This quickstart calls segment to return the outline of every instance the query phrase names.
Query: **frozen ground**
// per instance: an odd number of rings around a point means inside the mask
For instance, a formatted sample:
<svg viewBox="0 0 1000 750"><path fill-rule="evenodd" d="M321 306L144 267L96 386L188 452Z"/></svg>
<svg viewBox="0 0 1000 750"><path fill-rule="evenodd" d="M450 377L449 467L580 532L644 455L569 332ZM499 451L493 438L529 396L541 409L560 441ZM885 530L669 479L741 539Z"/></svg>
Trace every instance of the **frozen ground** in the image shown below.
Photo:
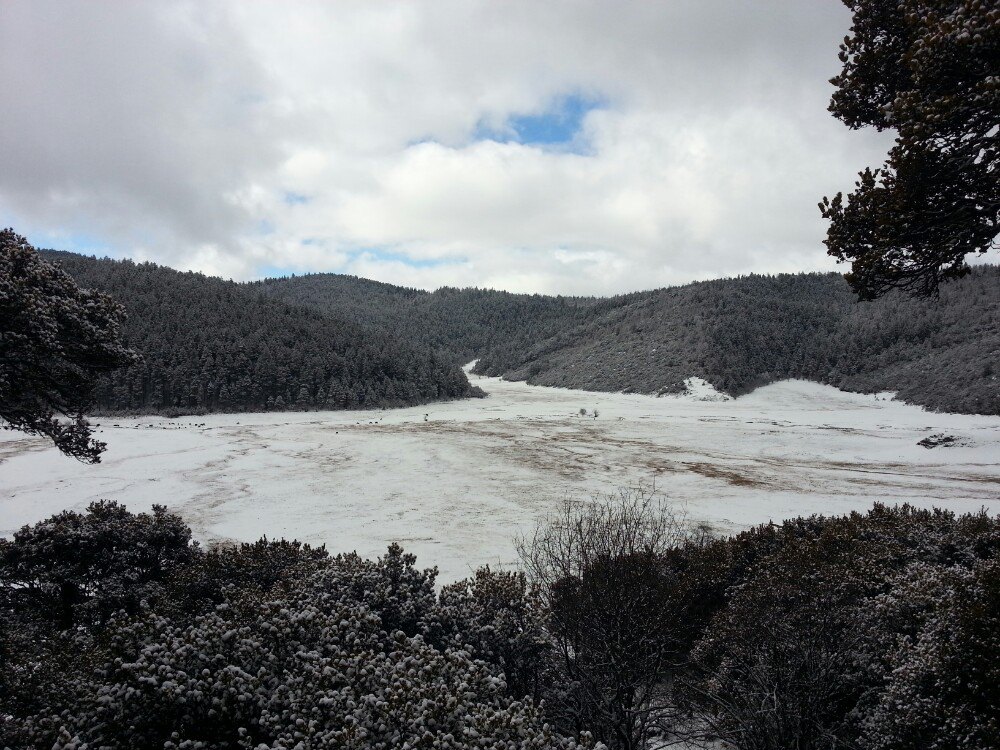
<svg viewBox="0 0 1000 750"><path fill-rule="evenodd" d="M1000 513L1000 418L936 414L879 397L849 394L808 382L786 380L733 401L697 401L698 395L659 398L535 387L488 378L477 379L490 398L379 412L326 412L219 415L193 418L98 419L101 437L109 446L101 465L86 466L61 456L43 441L0 431L0 534L100 498L116 499L139 511L159 502L182 514L202 541L284 536L375 557L393 540L417 554L419 564L440 566L443 581L461 578L481 563L513 563L512 537L529 528L564 496L584 499L620 486L652 485L694 521L724 532L805 513L837 514L870 507L875 500ZM915 443L933 433L954 434L968 445L925 449Z"/></svg>

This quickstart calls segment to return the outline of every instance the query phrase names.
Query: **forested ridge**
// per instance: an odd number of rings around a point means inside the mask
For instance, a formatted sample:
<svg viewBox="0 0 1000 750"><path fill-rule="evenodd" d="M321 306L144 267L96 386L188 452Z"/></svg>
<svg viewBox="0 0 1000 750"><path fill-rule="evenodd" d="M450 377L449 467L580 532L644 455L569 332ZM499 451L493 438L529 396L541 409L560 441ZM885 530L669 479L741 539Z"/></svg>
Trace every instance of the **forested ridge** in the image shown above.
<svg viewBox="0 0 1000 750"><path fill-rule="evenodd" d="M329 273L268 280L250 285L264 294L391 329L457 363L478 358L477 372L540 384L602 391L671 392L683 390L685 378L700 376L728 394L739 395L783 378L804 378L862 392L897 391L899 398L936 410L1000 415L1000 267L985 266L941 289L939 298L918 300L896 292L872 302L857 302L842 276L834 273L759 275L710 281L604 299L551 297L472 289L441 289L431 294Z"/></svg>
<svg viewBox="0 0 1000 750"><path fill-rule="evenodd" d="M490 351L526 351L536 343L575 325L587 311L618 302L589 298L518 294L497 290L444 288L431 292L395 286L347 275L333 274L310 274L252 282L249 286L264 295L315 308L366 324L387 327L457 363L465 363Z"/></svg>
<svg viewBox="0 0 1000 750"><path fill-rule="evenodd" d="M942 288L937 299L915 299L897 292L871 302L857 302L840 274L751 275L605 298L529 295L490 290L445 288L428 292L338 274L314 274L240 284L143 263L94 259L72 254L47 252L84 286L108 292L131 311L126 332L129 342L143 353L145 363L107 377L99 390L99 409L112 410L320 408L399 405L472 394L459 365L478 358L476 372L542 385L659 394L683 391L685 379L697 375L734 397L784 378L803 378L859 392L895 391L902 400L937 410L964 413L1000 414L1000 267L984 266Z"/></svg>
<svg viewBox="0 0 1000 750"><path fill-rule="evenodd" d="M143 362L104 376L96 391L99 412L159 412L236 411L291 408L364 408L405 405L481 394L454 364L397 339L383 330L251 293L245 286L195 273L183 273L150 263L97 259L64 252L44 251L43 258L58 264L82 286L105 292L124 305L129 314L123 330L127 343L139 352Z"/></svg>

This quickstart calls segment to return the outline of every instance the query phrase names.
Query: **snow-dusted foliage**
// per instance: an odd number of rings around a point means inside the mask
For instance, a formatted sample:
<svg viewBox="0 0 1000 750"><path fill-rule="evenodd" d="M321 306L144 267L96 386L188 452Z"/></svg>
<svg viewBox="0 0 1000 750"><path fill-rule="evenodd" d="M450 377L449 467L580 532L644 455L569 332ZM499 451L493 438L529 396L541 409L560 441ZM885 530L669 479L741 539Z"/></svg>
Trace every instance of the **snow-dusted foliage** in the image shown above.
<svg viewBox="0 0 1000 750"><path fill-rule="evenodd" d="M1000 561L976 561L970 568L959 564L946 567L917 563L905 569L894 581L889 593L875 599L866 616L866 625L876 637L878 663L886 677L885 687L874 695L874 706L863 722L865 746L877 750L942 750L967 747L976 750L1000 747Z"/></svg>
<svg viewBox="0 0 1000 750"><path fill-rule="evenodd" d="M10 229L0 229L0 427L48 437L61 452L87 463L98 463L106 444L92 437L92 430L85 417L94 400L94 392L101 377L138 361L138 355L124 345L121 330L125 309L107 295L91 289L81 289L68 274L44 261L26 239ZM59 417L69 417L68 424Z"/></svg>
<svg viewBox="0 0 1000 750"><path fill-rule="evenodd" d="M436 569L418 570L415 557L394 545L377 561L291 542L261 542L207 551L191 543L187 527L161 509L137 517L112 503L96 504L85 514L63 513L0 544L0 748L219 750L411 749L572 750L605 746L613 750L657 750L680 740L744 750L913 750L1000 747L1000 520L984 513L967 515L877 505L869 514L802 518L717 540L691 533L651 497L625 492L608 502L568 504L522 544L526 573L483 570L436 593Z"/></svg>
<svg viewBox="0 0 1000 750"><path fill-rule="evenodd" d="M429 629L431 637L445 645L462 645L471 649L474 655L494 665L504 672L509 695L518 699L529 697L536 701L541 698L543 688L548 682L546 666L553 644L541 621L538 596L529 588L524 573L492 570L487 566L476 571L474 577L443 588Z"/></svg>
<svg viewBox="0 0 1000 750"><path fill-rule="evenodd" d="M56 747L247 748L541 748L577 746L543 728L537 708L506 699L503 677L462 649L437 650L418 636L386 632L377 614L345 593L319 588L267 602L253 597L233 599L184 627L154 614L118 628L109 643L109 661L90 679L80 680L79 697L66 715L29 721L25 738L40 745L57 735Z"/></svg>
<svg viewBox="0 0 1000 750"><path fill-rule="evenodd" d="M694 666L680 691L691 713L712 734L741 749L862 747L883 750L962 747L983 750L997 746L1000 706L997 555L1000 550L1000 522L983 514L964 516L877 505L871 513L835 518L810 518L761 528L705 548L699 555L720 560L718 584L725 591L722 604L691 653Z"/></svg>
<svg viewBox="0 0 1000 750"><path fill-rule="evenodd" d="M178 516L169 513L161 506L154 506L151 514L132 514L116 502L98 502L90 505L85 513L67 511L16 532L12 541L0 539L0 579L6 603L26 615L32 613L55 622L63 629L82 624L99 625L120 608L134 613L142 600L157 596L166 578L193 560L198 550L191 542L191 532Z"/></svg>
<svg viewBox="0 0 1000 750"><path fill-rule="evenodd" d="M88 750L103 748L227 749L392 748L574 749L593 746L584 734L579 741L558 735L544 720L541 706L510 696L503 670L482 631L470 634L477 645L465 646L462 631L472 613L454 618L454 602L439 608L434 588L434 570L417 571L414 558L395 545L377 562L350 555L332 557L294 542L265 542L206 553L191 544L186 561L133 609L124 608L108 619L78 619L69 627L49 607L30 612L13 604L28 584L23 573L15 580L6 564L2 569L3 610L2 651L10 656L2 687L9 699L0 710L0 747ZM106 528L102 505L47 548L54 559L79 546L94 530ZM133 518L121 518L122 533L105 559L109 570L130 559ZM7 544L7 554L46 531L42 523ZM483 631L490 616L480 606Z"/></svg>

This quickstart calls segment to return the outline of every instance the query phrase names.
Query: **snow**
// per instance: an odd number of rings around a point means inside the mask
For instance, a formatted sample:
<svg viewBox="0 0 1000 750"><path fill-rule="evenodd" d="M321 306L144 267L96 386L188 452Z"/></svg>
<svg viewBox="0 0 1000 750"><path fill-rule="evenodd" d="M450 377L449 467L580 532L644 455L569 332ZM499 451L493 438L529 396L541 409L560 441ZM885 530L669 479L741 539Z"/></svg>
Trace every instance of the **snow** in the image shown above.
<svg viewBox="0 0 1000 750"><path fill-rule="evenodd" d="M0 431L0 534L11 535L18 527L102 498L117 500L138 512L158 502L181 514L202 541L253 540L261 536L293 538L376 557L394 540L418 555L419 564L439 566L444 582L465 576L482 564L514 565L513 537L529 530L564 497L585 499L624 486L653 486L692 523L706 524L721 534L805 513L837 514L870 508L874 501L943 507L959 512L1000 509L1000 418L930 413L916 407L803 381L784 381L729 401L697 400L711 393L699 385L694 398L584 392L471 376L491 397L388 411L243 414L179 418L96 419L108 448L101 465L87 466L62 456L41 439ZM941 432L960 437L964 444L941 451L918 447L919 439Z"/></svg>
<svg viewBox="0 0 1000 750"><path fill-rule="evenodd" d="M699 401L724 401L731 400L733 397L719 391L709 382L699 377L689 377L684 381L685 387L685 391L680 396Z"/></svg>

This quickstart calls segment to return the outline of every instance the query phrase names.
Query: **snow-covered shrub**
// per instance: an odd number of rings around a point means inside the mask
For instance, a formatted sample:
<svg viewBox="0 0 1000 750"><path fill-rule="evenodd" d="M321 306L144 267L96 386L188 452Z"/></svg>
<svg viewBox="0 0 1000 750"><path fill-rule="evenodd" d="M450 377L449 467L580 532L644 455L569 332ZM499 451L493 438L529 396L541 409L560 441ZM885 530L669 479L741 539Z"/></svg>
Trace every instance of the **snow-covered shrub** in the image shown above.
<svg viewBox="0 0 1000 750"><path fill-rule="evenodd" d="M167 595L157 611L175 618L189 618L210 610L223 601L228 590L253 591L266 595L273 591L286 591L300 586L301 582L328 564L329 556L324 547L315 548L295 541L280 540L270 541L265 538L253 543L219 546L195 555L189 563L175 570L165 583Z"/></svg>
<svg viewBox="0 0 1000 750"><path fill-rule="evenodd" d="M27 746L190 749L229 748L497 748L577 748L577 742L557 736L544 725L536 708L507 698L503 677L462 649L437 650L418 635L384 631L379 615L322 579L296 594L269 601L254 595L231 599L185 626L155 614L119 625L109 641L109 660L92 678L80 680L77 701L60 715L36 717L26 723L23 736Z"/></svg>
<svg viewBox="0 0 1000 750"><path fill-rule="evenodd" d="M75 750L161 748L167 750L387 748L565 749L592 747L585 735L578 741L558 735L531 700L512 699L501 666L480 657L461 634L469 619L454 620L448 635L434 589L435 570L417 571L414 558L394 544L379 561L366 561L354 554L335 556L292 542L262 542L206 552L188 544L189 532L178 519L158 509L153 518L133 516L116 505L92 507L89 523L70 516L75 533L65 532L65 514L25 530L3 550L4 606L0 615L4 700L0 709L0 747ZM154 593L100 618L61 631L39 617L26 617L12 605L32 580L79 579L89 598L110 604L122 601L117 583L110 599L104 588L90 586L96 565L147 592L145 570L161 559ZM167 549L177 537L187 553L163 556L121 547L127 541L155 548L161 536ZM474 587L485 619L502 620L495 606L487 616L487 582ZM182 534L150 534L149 526L173 529L179 523ZM85 550L75 569L64 560L70 551ZM485 625L468 639L485 643ZM23 574L33 559L32 579Z"/></svg>
<svg viewBox="0 0 1000 750"><path fill-rule="evenodd" d="M346 591L356 601L363 604L379 615L386 631L401 630L410 636L425 632L427 619L436 605L437 598L434 586L437 573L437 568L417 570L415 556L404 552L398 544L392 543L385 555L376 561L367 560L354 553L339 555L332 559L330 565L325 566L316 580L318 585L332 591Z"/></svg>
<svg viewBox="0 0 1000 750"><path fill-rule="evenodd" d="M885 678L885 684L872 692L873 706L866 710L862 725L864 746L873 750L949 750L953 748L984 750L1000 747L1000 561L979 561L970 568L960 566L940 567L923 564L912 565L899 575L888 593L875 599L865 613L866 627L874 636L868 649Z"/></svg>
<svg viewBox="0 0 1000 750"><path fill-rule="evenodd" d="M65 630L75 625L98 626L119 609L136 612L142 600L160 596L164 579L173 572L190 562L197 553L197 548L191 544L191 532L178 516L169 514L163 506L154 506L151 514L131 514L119 503L101 501L91 504L85 513L66 511L38 524L22 527L11 540L0 539L0 600L25 616L32 615Z"/></svg>
<svg viewBox="0 0 1000 750"><path fill-rule="evenodd" d="M850 664L862 635L855 627L854 606L870 593L869 585L879 577L878 571L868 579L863 558L855 561L849 551L838 559L833 549L800 539L791 539L782 549L729 591L728 600L691 653L693 672L682 683L680 693L699 722L712 733L738 748L775 750L792 747L815 748L839 748L845 735L843 724L859 695Z"/></svg>
<svg viewBox="0 0 1000 750"><path fill-rule="evenodd" d="M917 741L923 731L949 738L937 747L986 746L956 742L960 734L971 742L970 726L993 727L998 719L996 702L968 703L969 715L960 719L962 701L948 696L945 679L961 681L967 659L990 655L997 641L968 640L951 650L935 651L933 668L925 660L930 638L954 645L961 641L946 619L928 614L946 605L934 597L963 578L997 557L1000 522L981 513L959 517L947 512L877 505L870 513L834 518L813 517L760 528L707 547L710 554L730 562L715 571L718 580L729 582L722 607L692 652L693 671L680 683L679 694L694 717L712 734L741 749L876 747L880 749L930 747ZM971 628L992 628L985 608L965 608ZM970 685L988 685L986 672L970 673ZM901 717L910 712L927 712L924 724ZM935 676L934 669L949 673L946 679ZM904 742L906 727L917 731ZM875 735L893 738L875 744Z"/></svg>
<svg viewBox="0 0 1000 750"><path fill-rule="evenodd" d="M497 667L504 675L509 696L518 699L528 697L537 702L541 697L547 680L546 665L553 644L545 632L537 599L528 588L525 575L519 572L493 571L487 566L476 571L473 577L444 587L428 628L428 638L441 646L462 647L470 650L473 655Z"/></svg>
<svg viewBox="0 0 1000 750"><path fill-rule="evenodd" d="M81 750L129 748L288 750L330 748L577 748L592 734L614 749L640 750L678 738L722 740L738 750L863 748L893 750L996 747L1000 741L1000 526L998 518L884 506L838 518L812 517L759 527L729 539L708 540L685 530L656 498L626 493L606 503L568 505L521 546L527 574L484 570L435 594L436 569L423 570L396 544L375 562L281 540L203 551L180 521L159 509L151 516L133 516L114 504L95 505L86 517L62 513L0 545L0 747ZM70 628L60 619L62 583L79 587L69 603Z"/></svg>

